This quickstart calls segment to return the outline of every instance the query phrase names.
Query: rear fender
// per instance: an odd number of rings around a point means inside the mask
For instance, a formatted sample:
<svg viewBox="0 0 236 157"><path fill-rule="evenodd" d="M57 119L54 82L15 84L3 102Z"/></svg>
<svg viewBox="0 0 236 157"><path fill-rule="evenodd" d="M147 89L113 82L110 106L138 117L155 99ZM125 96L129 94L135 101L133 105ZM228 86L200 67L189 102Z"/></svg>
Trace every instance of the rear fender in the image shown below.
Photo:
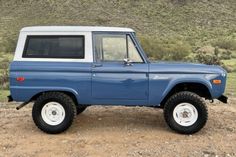
<svg viewBox="0 0 236 157"><path fill-rule="evenodd" d="M10 88L11 92L11 95L14 101L19 101L24 102L29 101L34 97L39 94L45 92L59 91L63 92L67 92L72 93L76 98L78 102L78 99L79 95L77 91L71 88L63 87L32 87L18 86L14 86ZM22 94L17 94L20 93Z"/></svg>

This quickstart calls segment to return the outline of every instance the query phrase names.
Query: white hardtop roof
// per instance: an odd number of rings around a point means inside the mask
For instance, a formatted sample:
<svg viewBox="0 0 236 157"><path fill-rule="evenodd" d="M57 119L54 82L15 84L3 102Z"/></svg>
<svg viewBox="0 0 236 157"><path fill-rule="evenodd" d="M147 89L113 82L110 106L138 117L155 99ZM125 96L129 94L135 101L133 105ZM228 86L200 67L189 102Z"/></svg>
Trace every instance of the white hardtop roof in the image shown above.
<svg viewBox="0 0 236 157"><path fill-rule="evenodd" d="M129 28L115 27L110 27L92 26L33 26L31 27L25 27L21 29L21 32L84 32L101 31L119 32L134 32L134 30Z"/></svg>

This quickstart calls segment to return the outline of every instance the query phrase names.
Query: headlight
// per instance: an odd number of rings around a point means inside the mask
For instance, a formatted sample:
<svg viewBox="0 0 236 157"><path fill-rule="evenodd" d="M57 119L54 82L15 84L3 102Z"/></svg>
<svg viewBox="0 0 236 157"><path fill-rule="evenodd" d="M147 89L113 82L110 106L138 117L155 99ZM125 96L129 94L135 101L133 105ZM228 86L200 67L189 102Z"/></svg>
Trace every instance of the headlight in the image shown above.
<svg viewBox="0 0 236 157"><path fill-rule="evenodd" d="M221 74L222 77L226 77L226 73L224 72L222 73Z"/></svg>

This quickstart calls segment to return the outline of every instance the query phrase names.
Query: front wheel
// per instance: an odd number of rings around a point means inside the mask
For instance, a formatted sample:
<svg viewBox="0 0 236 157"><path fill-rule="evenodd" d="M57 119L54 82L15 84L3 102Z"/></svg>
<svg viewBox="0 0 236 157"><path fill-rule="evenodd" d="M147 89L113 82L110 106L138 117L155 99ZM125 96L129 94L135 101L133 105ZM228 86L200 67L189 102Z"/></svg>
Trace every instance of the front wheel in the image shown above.
<svg viewBox="0 0 236 157"><path fill-rule="evenodd" d="M182 92L180 92L175 94L168 99L164 107L164 117L166 121L170 128L177 132L184 134L191 134L197 132L201 129L203 128L207 121L208 115L208 113L206 105L204 101L201 97L194 93L186 91Z"/></svg>
<svg viewBox="0 0 236 157"><path fill-rule="evenodd" d="M78 115L82 113L87 107L88 106L76 106L77 114Z"/></svg>
<svg viewBox="0 0 236 157"><path fill-rule="evenodd" d="M72 99L67 95L63 93L57 92L48 92L50 93L41 94L43 95L39 96L34 105L32 111L32 115L34 122L38 128L47 133L53 134L60 133L64 131L71 126L71 125L76 114L76 108L74 103Z"/></svg>

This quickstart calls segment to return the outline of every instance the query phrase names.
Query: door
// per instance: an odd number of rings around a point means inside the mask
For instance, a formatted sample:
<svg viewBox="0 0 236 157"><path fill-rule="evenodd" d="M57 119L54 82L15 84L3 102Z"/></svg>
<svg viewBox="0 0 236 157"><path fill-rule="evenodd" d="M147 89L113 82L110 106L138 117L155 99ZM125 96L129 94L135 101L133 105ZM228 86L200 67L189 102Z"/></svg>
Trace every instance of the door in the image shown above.
<svg viewBox="0 0 236 157"><path fill-rule="evenodd" d="M106 33L96 33L93 35L94 41L94 48L96 61L95 62L92 71L92 97L95 104L99 103L108 104L117 104L136 105L140 104L147 103L148 97L148 64L144 62L144 61L136 47L134 43L130 34L114 33L104 34Z"/></svg>

